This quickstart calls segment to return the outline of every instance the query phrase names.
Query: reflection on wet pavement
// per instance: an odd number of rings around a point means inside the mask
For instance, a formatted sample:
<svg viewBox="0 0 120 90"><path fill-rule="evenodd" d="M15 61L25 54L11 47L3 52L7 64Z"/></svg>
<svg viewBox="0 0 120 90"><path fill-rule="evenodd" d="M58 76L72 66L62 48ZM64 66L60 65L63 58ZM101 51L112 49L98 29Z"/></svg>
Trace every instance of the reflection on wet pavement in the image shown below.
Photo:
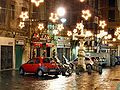
<svg viewBox="0 0 120 90"><path fill-rule="evenodd" d="M39 77L39 78L34 75L30 74L28 74L24 76L20 76L18 73L18 71L4 71L0 72L0 90L120 90L120 66L119 66L112 68L104 69L102 75L100 75L96 72L92 72L91 76L90 74L89 76L86 72L84 73L79 74L81 75L76 75L75 73L71 76L67 77L59 75L59 77L49 76Z"/></svg>

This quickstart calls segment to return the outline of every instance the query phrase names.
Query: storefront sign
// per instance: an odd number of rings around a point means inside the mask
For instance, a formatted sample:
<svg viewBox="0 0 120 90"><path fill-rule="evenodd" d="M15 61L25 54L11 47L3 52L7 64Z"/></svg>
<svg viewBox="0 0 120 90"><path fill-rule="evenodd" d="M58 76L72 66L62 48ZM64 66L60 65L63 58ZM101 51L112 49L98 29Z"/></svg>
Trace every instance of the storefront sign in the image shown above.
<svg viewBox="0 0 120 90"><path fill-rule="evenodd" d="M24 40L16 40L16 44L19 45L24 45Z"/></svg>

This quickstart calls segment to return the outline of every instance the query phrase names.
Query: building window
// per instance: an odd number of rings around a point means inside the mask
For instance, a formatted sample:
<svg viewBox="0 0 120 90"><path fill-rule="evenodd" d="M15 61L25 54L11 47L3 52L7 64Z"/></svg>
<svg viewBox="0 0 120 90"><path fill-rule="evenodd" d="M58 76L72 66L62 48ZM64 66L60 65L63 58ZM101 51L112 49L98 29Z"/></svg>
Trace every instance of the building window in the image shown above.
<svg viewBox="0 0 120 90"><path fill-rule="evenodd" d="M28 9L24 7L22 7L22 11L28 11Z"/></svg>
<svg viewBox="0 0 120 90"><path fill-rule="evenodd" d="M15 18L15 5L11 5L11 19L14 20Z"/></svg>
<svg viewBox="0 0 120 90"><path fill-rule="evenodd" d="M6 6L6 0L0 0L0 24L5 24L6 14L6 9L7 11Z"/></svg>
<svg viewBox="0 0 120 90"><path fill-rule="evenodd" d="M109 0L109 7L115 7L115 0Z"/></svg>
<svg viewBox="0 0 120 90"><path fill-rule="evenodd" d="M108 21L110 22L114 22L115 20L115 10L109 10L108 17Z"/></svg>
<svg viewBox="0 0 120 90"><path fill-rule="evenodd" d="M39 14L40 16L40 12L39 8L36 8L36 6L33 6L32 18L35 19L39 19L40 18Z"/></svg>

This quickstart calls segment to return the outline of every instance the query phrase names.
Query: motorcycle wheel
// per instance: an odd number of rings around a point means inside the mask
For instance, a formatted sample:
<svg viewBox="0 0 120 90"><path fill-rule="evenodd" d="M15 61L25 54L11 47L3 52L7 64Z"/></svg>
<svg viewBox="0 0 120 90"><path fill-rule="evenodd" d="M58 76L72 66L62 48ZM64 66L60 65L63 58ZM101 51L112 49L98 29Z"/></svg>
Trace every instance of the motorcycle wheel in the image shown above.
<svg viewBox="0 0 120 90"><path fill-rule="evenodd" d="M89 64L87 67L87 71L89 75L92 73L92 68Z"/></svg>

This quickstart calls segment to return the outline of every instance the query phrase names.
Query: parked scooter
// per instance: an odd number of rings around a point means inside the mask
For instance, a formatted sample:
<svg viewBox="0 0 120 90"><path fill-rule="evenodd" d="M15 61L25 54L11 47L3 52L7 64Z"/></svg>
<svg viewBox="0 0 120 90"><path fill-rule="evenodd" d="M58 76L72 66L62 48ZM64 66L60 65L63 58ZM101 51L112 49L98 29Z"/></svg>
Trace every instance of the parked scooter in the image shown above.
<svg viewBox="0 0 120 90"><path fill-rule="evenodd" d="M65 57L64 55L63 57L65 61L63 62L65 63L61 63L59 59L57 58L59 57L55 57L58 62L61 72L62 75L65 76L70 76L73 72L73 67L72 63L68 62L68 61Z"/></svg>

